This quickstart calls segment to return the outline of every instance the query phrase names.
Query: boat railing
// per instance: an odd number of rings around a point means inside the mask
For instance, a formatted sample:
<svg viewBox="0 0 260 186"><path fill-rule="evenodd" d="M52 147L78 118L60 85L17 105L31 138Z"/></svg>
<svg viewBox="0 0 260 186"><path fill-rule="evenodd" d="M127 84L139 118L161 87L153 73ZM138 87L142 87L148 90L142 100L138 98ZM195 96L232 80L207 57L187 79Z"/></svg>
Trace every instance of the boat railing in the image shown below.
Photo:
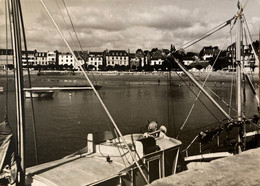
<svg viewBox="0 0 260 186"><path fill-rule="evenodd" d="M188 157L189 156L188 151L189 149L194 143L199 136L198 134L196 137L195 135L195 137L191 142L186 148L187 149L185 149L181 152L185 152L186 157Z"/></svg>

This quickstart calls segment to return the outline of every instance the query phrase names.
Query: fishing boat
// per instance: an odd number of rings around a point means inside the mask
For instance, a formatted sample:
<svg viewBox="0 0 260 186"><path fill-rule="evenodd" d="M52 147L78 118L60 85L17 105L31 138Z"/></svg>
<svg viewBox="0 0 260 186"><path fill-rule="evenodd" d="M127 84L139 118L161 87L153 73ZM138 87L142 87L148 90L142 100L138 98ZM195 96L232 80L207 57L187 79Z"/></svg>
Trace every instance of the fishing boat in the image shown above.
<svg viewBox="0 0 260 186"><path fill-rule="evenodd" d="M178 160L181 143L179 140L166 136L167 129L163 126L157 128L157 122L150 123L146 133L131 134L123 135L120 131L96 89L86 74L82 66L78 66L87 80L104 109L112 124L110 126L111 130L102 132L99 134L88 134L85 148L63 158L55 161L27 168L25 166L25 121L23 76L21 35L23 35L25 52L27 49L20 0L8 0L8 6L9 12L11 16L11 21L14 61L15 66L16 112L17 132L15 138L10 127L8 121L8 115L6 112L6 119L0 124L0 152L1 156L0 167L0 181L5 184L30 185L102 185L142 185L147 184L157 179L176 173L176 169ZM65 39L43 1L41 1L46 10L74 58L77 62L77 58ZM13 142L17 139L16 143Z"/></svg>
<svg viewBox="0 0 260 186"><path fill-rule="evenodd" d="M35 98L40 98L38 99L43 98L52 98L54 93L54 91L53 91L47 90L49 91L35 91L31 92L29 91L25 91L25 98L32 98L30 97Z"/></svg>
<svg viewBox="0 0 260 186"><path fill-rule="evenodd" d="M198 98L202 92L218 110L227 118L223 120L218 120L218 123L201 131L194 137L186 148L182 151L184 154L184 159L189 168L196 167L216 159L230 156L241 152L251 148L257 148L260 144L260 140L259 136L260 134L259 115L247 116L245 113L246 109L243 105L243 100L245 96L243 93L242 81L246 82L247 81L252 91L256 103L254 109L259 112L259 99L254 86L248 75L244 70L245 64L245 53L243 49L250 46L253 52L253 57L257 65L259 65L259 60L256 52L252 44L252 40L245 16L243 13L246 4L242 7L239 0L238 3L238 10L236 15L213 29L188 43L183 45L178 50L173 50L168 56L168 60L177 63L179 67L186 75L200 90L198 94L194 93L196 98L186 119L183 124L177 137L177 138L182 131L186 123L188 118L192 111L197 100L202 101ZM226 108L220 105L211 95L217 95L205 85L210 72L203 83L188 71L178 58L179 51L187 48L227 26L230 25L230 30L228 34L229 38L233 28L236 27L236 37L235 48L240 50L234 50L235 55L236 91L236 104L237 108L233 108L232 104L228 104L221 99L219 100L225 103ZM249 46L243 46L248 39L250 42ZM234 117L231 115L233 111L237 115ZM217 59L218 55L214 61L213 67ZM232 112L228 112L228 108Z"/></svg>

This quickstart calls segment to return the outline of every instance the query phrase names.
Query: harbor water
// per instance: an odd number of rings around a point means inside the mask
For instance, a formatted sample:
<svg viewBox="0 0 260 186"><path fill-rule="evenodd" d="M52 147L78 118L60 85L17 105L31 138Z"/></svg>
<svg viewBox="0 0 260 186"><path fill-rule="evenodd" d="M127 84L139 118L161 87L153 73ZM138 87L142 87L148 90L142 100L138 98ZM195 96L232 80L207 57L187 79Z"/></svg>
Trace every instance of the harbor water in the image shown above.
<svg viewBox="0 0 260 186"><path fill-rule="evenodd" d="M123 134L144 132L148 122L153 120L158 122L159 126L164 124L168 130L168 135L174 137L177 135L195 100L198 89L186 79L183 81L175 76L169 84L169 77L137 78L127 78L116 76L104 76L94 78L102 88L98 90L106 106ZM39 163L42 163L61 158L74 152L86 146L88 133L94 133L109 130L110 121L101 105L92 90L74 91L56 91L52 99L33 99L37 133ZM191 115L180 134L179 138L183 143L183 149L187 146L193 137L202 129L201 127L217 122L217 118L222 121L226 117L206 98L202 95L196 103ZM31 166L35 164L35 156L33 134L31 99L25 98L26 132L26 167ZM86 84L82 77L75 76L57 77L33 77L33 86L52 86L79 85ZM233 91L232 104L235 108L235 87L231 88L231 81L211 81L206 85L221 97L220 98L229 103L230 96L230 92ZM13 79L9 79L8 104L9 121L12 128L15 132L15 93L12 85ZM245 89L246 101L244 105L247 111L246 115L250 117L257 113L256 101L251 92L250 87L247 85ZM0 95L1 113L1 122L5 117L5 107L6 91ZM217 99L222 106L226 105L219 99ZM231 116L235 116L235 112L231 112ZM229 112L227 106L225 111ZM204 105L199 101L204 101ZM216 98L211 92L210 94Z"/></svg>

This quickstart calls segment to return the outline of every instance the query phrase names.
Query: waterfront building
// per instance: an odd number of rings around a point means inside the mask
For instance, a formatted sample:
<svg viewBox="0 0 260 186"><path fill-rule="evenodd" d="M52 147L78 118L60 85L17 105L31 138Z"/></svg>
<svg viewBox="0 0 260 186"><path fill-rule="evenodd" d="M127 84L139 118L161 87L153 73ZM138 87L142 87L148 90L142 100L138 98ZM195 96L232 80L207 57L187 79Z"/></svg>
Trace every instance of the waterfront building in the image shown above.
<svg viewBox="0 0 260 186"><path fill-rule="evenodd" d="M151 66L155 66L158 65L158 66L162 65L163 60L164 62L164 56L163 58L162 51L161 50L157 50L154 52L153 53L150 60L150 64Z"/></svg>
<svg viewBox="0 0 260 186"><path fill-rule="evenodd" d="M106 65L109 66L113 66L113 67L117 65L120 66L129 66L129 57L128 53L124 50L110 50L106 55Z"/></svg>
<svg viewBox="0 0 260 186"><path fill-rule="evenodd" d="M243 62L243 66L244 72L258 72L259 68L259 64L256 64L255 56L254 55L251 45L241 45L241 50L242 56L241 54L241 59ZM226 56L228 60L228 70L231 71L235 71L235 61L236 47L234 42L233 44L227 47L227 51Z"/></svg>
<svg viewBox="0 0 260 186"><path fill-rule="evenodd" d="M47 52L38 52L38 50L35 54L35 63L33 64L37 65L41 65L44 66L48 65L47 60Z"/></svg>
<svg viewBox="0 0 260 186"><path fill-rule="evenodd" d="M138 57L137 58L135 53L131 53L129 54L130 60L130 61L129 65L131 70L137 70L140 65L140 60Z"/></svg>
<svg viewBox="0 0 260 186"><path fill-rule="evenodd" d="M217 56L220 50L219 50L217 46L214 47L210 46L206 46L200 51L199 56L204 60L208 60L212 58Z"/></svg>
<svg viewBox="0 0 260 186"><path fill-rule="evenodd" d="M63 65L64 67L64 65L69 66L71 65L74 66L74 59L71 53L67 52L68 53L59 53L58 58L58 63L59 65Z"/></svg>
<svg viewBox="0 0 260 186"><path fill-rule="evenodd" d="M87 61L88 66L92 66L93 67L92 70L101 70L99 69L102 64L103 66L103 52L89 52L88 59L88 63Z"/></svg>
<svg viewBox="0 0 260 186"><path fill-rule="evenodd" d="M13 63L13 51L10 49L0 49L0 68L6 69L6 65L12 65Z"/></svg>
<svg viewBox="0 0 260 186"><path fill-rule="evenodd" d="M145 57L144 53L141 49L137 49L135 57L139 60L140 64L139 62L139 66L144 67L145 65Z"/></svg>
<svg viewBox="0 0 260 186"><path fill-rule="evenodd" d="M49 50L47 53L47 65L54 65L58 64L58 51L50 52Z"/></svg>
<svg viewBox="0 0 260 186"><path fill-rule="evenodd" d="M25 68L27 66L27 62L28 60L28 65L31 66L35 65L35 55L37 52L37 50L31 51L28 50L27 53L27 55L25 51L22 51L22 63Z"/></svg>

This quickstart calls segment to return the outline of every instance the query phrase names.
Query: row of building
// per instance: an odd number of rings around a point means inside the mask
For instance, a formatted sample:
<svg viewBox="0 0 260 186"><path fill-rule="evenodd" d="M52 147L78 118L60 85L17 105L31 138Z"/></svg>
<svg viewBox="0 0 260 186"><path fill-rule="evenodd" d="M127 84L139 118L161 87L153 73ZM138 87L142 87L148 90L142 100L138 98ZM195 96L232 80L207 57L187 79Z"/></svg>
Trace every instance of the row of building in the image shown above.
<svg viewBox="0 0 260 186"><path fill-rule="evenodd" d="M85 65L90 70L95 70L112 69L115 67L128 67L125 69L130 69L135 70L144 68L146 66L157 67L157 68L153 70L161 70L158 67L163 66L163 62L165 61L166 57L170 52L168 49L164 49L160 50L155 48L150 51L146 50L137 49L135 53L130 53L130 51L122 50L106 50L102 52L80 51L74 51L75 57L77 58L77 62L74 57L71 53L62 53L57 51L51 52L40 52L36 50L31 51L27 51L27 58L25 52L23 52L22 57L23 65L26 66L28 61L29 67L44 66L52 65L71 66L77 69L79 65ZM187 54L183 53L182 60L184 65L188 67L192 70L199 70L201 71L210 69L212 62L211 60L218 55L220 50L216 47L208 46L210 47L203 47L199 54L188 52ZM250 45L248 46L243 46L242 50L244 66L244 71L253 71L259 68L259 64L255 64L255 57L252 49ZM234 69L234 65L233 65L235 53L235 45L231 44L227 49L224 54L219 56L225 59L224 60L223 65L219 68L225 69L230 71ZM10 64L12 64L12 49L0 49L0 66L6 66L6 60Z"/></svg>

